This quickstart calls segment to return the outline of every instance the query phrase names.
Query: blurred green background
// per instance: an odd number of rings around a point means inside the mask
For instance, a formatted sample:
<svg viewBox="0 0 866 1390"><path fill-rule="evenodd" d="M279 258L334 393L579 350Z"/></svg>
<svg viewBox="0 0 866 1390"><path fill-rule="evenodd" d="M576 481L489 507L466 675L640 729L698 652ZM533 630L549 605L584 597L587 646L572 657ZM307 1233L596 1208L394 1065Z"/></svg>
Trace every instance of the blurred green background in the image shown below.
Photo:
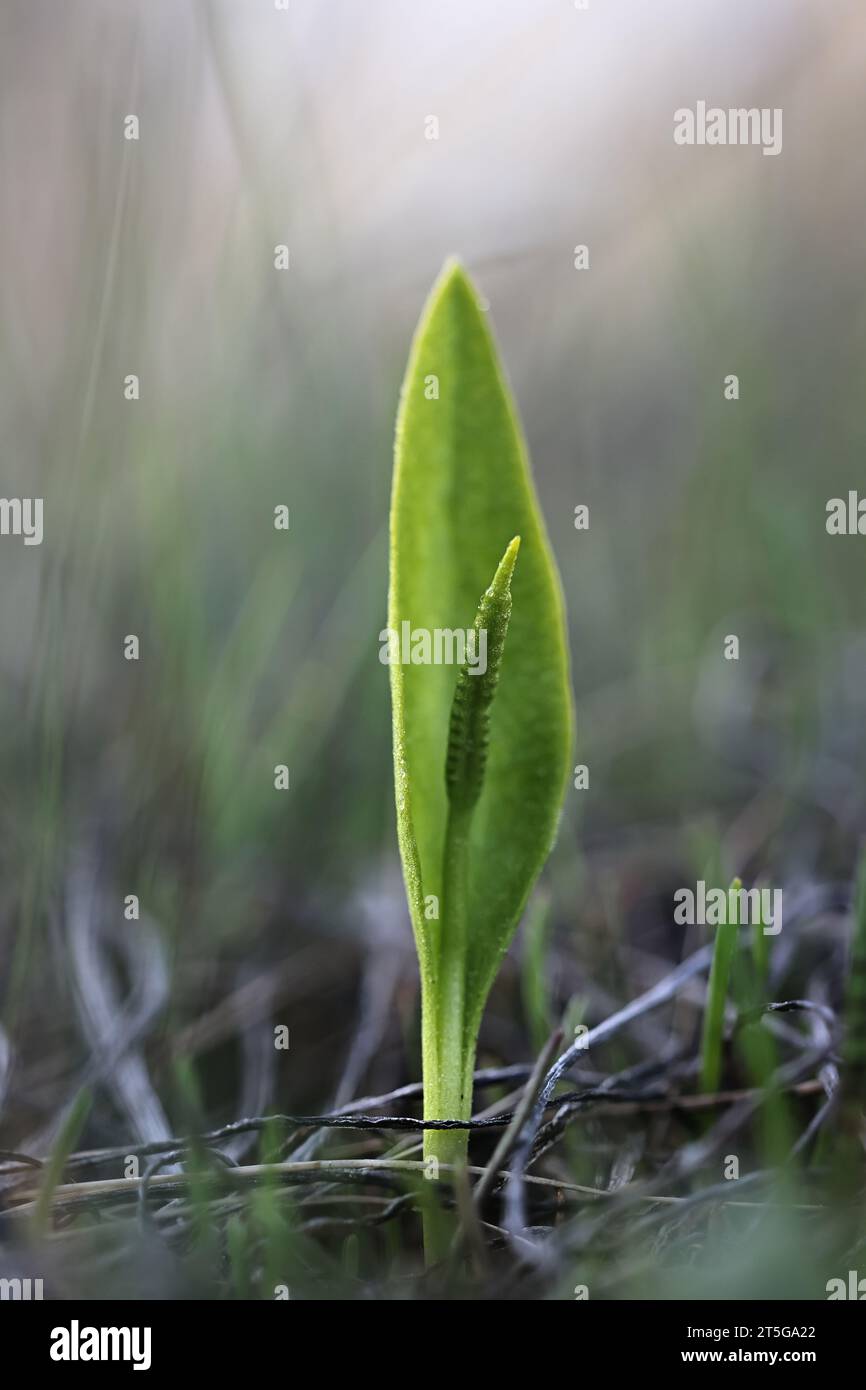
<svg viewBox="0 0 866 1390"><path fill-rule="evenodd" d="M857 0L593 1L587 12L564 0L446 0L433 6L328 0L292 4L9 0L0 13L0 422L4 494L45 497L45 543L0 542L0 918L7 1138L18 1143L56 1128L57 1110L132 1026L139 1077L109 1076L91 1124L102 1140L158 1135L172 1119L171 1068L180 1056L196 1067L210 1119L233 1119L245 1103L299 1110L418 1078L416 972L395 850L387 671L377 660L387 581L386 535L393 421L411 331L444 257L459 254L485 293L524 424L569 609L580 760L590 767L590 789L571 792L549 874L551 962L520 994L518 938L485 1026L483 1058L520 1059L563 1004L592 981L622 998L621 944L662 960L674 957L669 892L707 863L802 890L847 880L866 821L862 695L866 672L863 539L827 537L825 502L864 485L866 15ZM784 150L676 147L672 112L697 102L784 108ZM291 1050L273 1061L270 1021L290 1026ZM722 660L722 638L740 635L740 662ZM124 919L125 895L140 895L141 920ZM274 790L274 765L290 767L290 790ZM740 400L723 399L726 374L739 374ZM124 660L125 635L140 636L140 660ZM123 398L127 374L140 376L140 400ZM574 530L576 505L590 506L589 531ZM278 504L291 508L290 531L273 528ZM590 269L574 270L575 245L589 246ZM289 246L290 269L274 269L275 246ZM139 116L140 139L124 139L126 115Z"/></svg>

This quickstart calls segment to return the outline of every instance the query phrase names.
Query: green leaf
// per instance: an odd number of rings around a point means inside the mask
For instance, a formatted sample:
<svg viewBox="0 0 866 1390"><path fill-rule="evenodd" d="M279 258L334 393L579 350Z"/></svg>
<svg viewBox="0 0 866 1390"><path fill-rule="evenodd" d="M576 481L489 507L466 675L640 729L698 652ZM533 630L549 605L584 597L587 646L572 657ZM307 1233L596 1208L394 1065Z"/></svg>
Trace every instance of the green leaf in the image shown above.
<svg viewBox="0 0 866 1390"><path fill-rule="evenodd" d="M558 578L529 472L526 452L484 312L466 272L453 262L445 268L429 299L413 342L399 409L391 515L390 630L467 631L478 620L488 625L488 659L498 642L490 612L482 616L492 575L510 582L510 619L505 613L495 679L462 674L452 664L391 664L396 799L401 856L421 968L424 1020L425 1108L448 1101L467 1110L465 1067L472 1065L476 1034L489 989L532 887L553 843L571 759L572 715L563 605ZM463 1074L455 1091L453 1045L441 1046L445 1014L443 964L453 945L455 898L459 898L462 999ZM469 720L473 753L468 748L466 727L455 772L455 728ZM424 911L431 895L443 906L439 921ZM450 832L460 846L455 856L445 843Z"/></svg>

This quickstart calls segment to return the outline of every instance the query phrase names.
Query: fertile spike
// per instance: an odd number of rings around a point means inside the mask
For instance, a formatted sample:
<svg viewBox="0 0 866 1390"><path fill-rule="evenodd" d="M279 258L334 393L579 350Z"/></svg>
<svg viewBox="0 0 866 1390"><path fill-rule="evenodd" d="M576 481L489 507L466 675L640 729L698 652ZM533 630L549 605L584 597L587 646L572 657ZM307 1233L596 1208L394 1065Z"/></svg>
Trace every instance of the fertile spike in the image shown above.
<svg viewBox="0 0 866 1390"><path fill-rule="evenodd" d="M511 581L520 544L519 535L509 543L490 585L481 598L473 626L476 657L481 647L481 633L486 643L486 668L469 664L463 667L458 677L451 713L446 768L446 782L450 804L456 809L469 810L474 806L481 793L488 752L491 706L497 687L512 606Z"/></svg>

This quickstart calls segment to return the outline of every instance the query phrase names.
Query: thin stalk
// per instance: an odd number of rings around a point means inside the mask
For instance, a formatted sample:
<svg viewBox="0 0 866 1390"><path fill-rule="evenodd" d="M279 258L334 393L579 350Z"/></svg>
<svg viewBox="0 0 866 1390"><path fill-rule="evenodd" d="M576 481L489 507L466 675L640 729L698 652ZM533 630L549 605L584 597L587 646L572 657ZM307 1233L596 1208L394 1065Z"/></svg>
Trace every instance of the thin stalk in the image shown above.
<svg viewBox="0 0 866 1390"><path fill-rule="evenodd" d="M439 1055L440 1085L448 1097L446 1114L435 1118L468 1118L471 1107L471 1094L466 1093L464 1071L466 1004L466 967L468 940L468 883L469 843L472 809L452 808L448 814L443 871L443 915L440 957L441 991ZM457 1130L453 1136L440 1130L438 1138L458 1138L465 1153L468 1134Z"/></svg>
<svg viewBox="0 0 866 1390"><path fill-rule="evenodd" d="M734 879L728 891L727 921L717 927L703 1023L700 1082L704 1094L713 1094L719 1087L722 1071L722 1052L725 1010L732 965L737 947L739 928L738 916L740 880Z"/></svg>
<svg viewBox="0 0 866 1390"><path fill-rule="evenodd" d="M477 1030L469 1025L467 986L469 949L470 839L473 816L482 791L490 732L490 710L495 695L511 611L511 580L520 542L516 536L507 548L490 585L480 601L474 624L475 652L486 651L486 663L480 672L465 666L459 673L452 706L445 770L448 804L442 871L441 911L435 978L429 988L422 1015L425 1119L470 1119ZM424 1146L424 1159L450 1165L466 1163L468 1130L426 1131ZM428 1263L447 1255L453 1236L453 1220L445 1223L437 1203L424 1203L425 1253Z"/></svg>
<svg viewBox="0 0 866 1390"><path fill-rule="evenodd" d="M469 834L473 808L449 808L444 853L441 931L436 1009L422 1019L425 1086L424 1119L469 1119L471 1110L475 1046L467 1047L465 1027L468 865L469 857ZM427 1131L424 1136L424 1156L431 1177L438 1173L438 1165L463 1165L468 1152L468 1130ZM446 1256L452 1243L454 1222L446 1217L437 1203L428 1200L423 1209L424 1247L428 1264Z"/></svg>

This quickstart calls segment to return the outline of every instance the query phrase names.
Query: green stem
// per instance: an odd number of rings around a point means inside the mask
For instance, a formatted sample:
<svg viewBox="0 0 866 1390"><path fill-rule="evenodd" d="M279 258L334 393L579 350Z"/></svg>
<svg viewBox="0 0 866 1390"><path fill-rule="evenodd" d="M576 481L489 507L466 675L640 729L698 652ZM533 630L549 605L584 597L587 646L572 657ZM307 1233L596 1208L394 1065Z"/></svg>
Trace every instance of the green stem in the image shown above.
<svg viewBox="0 0 866 1390"><path fill-rule="evenodd" d="M469 933L468 924L470 833L473 813L482 791L490 731L490 708L496 690L511 610L510 583L520 543L517 536L510 543L478 607L474 625L477 653L484 635L485 666L463 666L458 676L451 709L445 771L448 805L443 858L439 929L432 961L427 964L422 1021L424 1118L467 1120L471 1117L472 1081L479 1015L484 1000L476 1001L473 1018L467 1017L467 990L469 963ZM424 1153L434 1178L436 1163L465 1164L468 1148L468 1130L425 1131ZM436 1201L425 1201L425 1254L429 1264L448 1253L454 1222L445 1223Z"/></svg>
<svg viewBox="0 0 866 1390"><path fill-rule="evenodd" d="M469 837L473 807L449 808L445 841L436 1002L426 1001L422 1016L425 1119L470 1119L475 1047L466 1037L466 975L468 924L467 916ZM443 1164L459 1164L467 1158L468 1130L427 1130L424 1137L424 1158ZM445 1220L436 1203L427 1203L424 1222L425 1255L429 1264L447 1254L453 1233L453 1222Z"/></svg>
<svg viewBox="0 0 866 1390"><path fill-rule="evenodd" d="M469 838L472 809L449 809L446 836L443 875L443 915L440 951L441 995L440 1067L444 1084L449 1088L451 1104L457 1107L449 1113L454 1118L463 1118L464 1107L471 1106L471 1095L466 1095L462 1066L465 1038L466 969L468 950L468 928L467 917Z"/></svg>

